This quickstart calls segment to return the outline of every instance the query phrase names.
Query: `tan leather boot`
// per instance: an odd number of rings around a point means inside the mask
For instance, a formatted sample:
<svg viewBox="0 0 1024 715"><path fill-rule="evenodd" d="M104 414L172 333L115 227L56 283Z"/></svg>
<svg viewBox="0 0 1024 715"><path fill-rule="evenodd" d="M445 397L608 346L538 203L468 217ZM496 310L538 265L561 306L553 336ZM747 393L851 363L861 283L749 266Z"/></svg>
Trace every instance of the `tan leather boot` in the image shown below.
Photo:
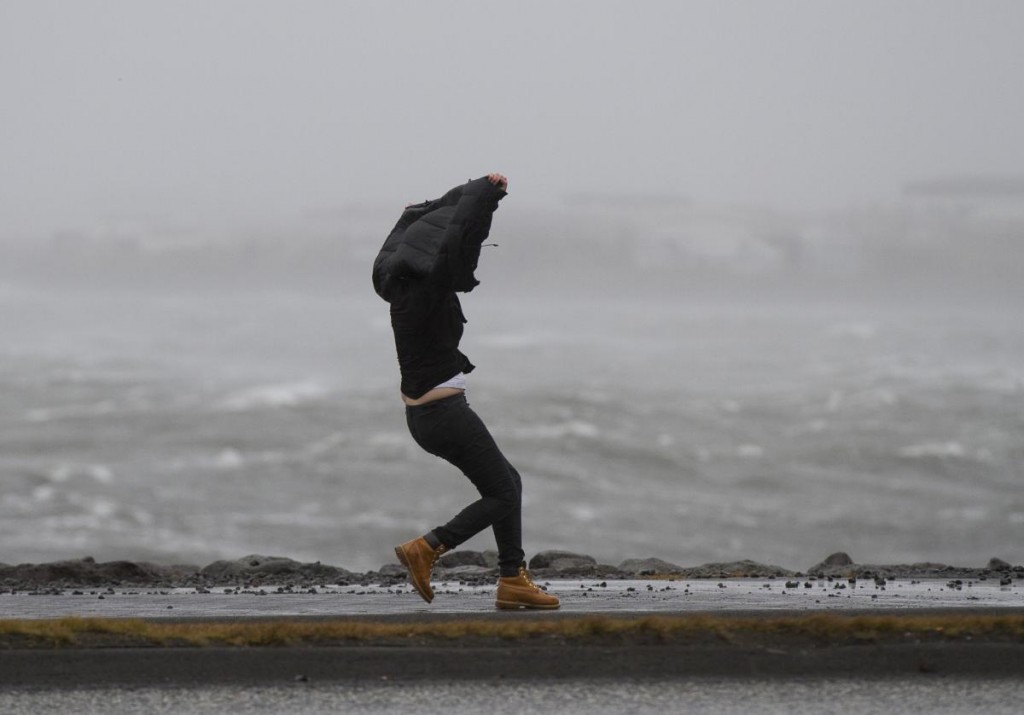
<svg viewBox="0 0 1024 715"><path fill-rule="evenodd" d="M448 550L446 546L440 545L436 549L431 547L424 537L419 537L395 547L395 552L400 562L408 569L410 582L425 601L429 603L433 600L434 594L430 583L433 566L439 557Z"/></svg>
<svg viewBox="0 0 1024 715"><path fill-rule="evenodd" d="M560 605L559 599L545 592L531 580L525 566L520 566L519 573L517 577L499 577L496 599L496 608L501 609L516 609L520 608L533 609L557 609Z"/></svg>

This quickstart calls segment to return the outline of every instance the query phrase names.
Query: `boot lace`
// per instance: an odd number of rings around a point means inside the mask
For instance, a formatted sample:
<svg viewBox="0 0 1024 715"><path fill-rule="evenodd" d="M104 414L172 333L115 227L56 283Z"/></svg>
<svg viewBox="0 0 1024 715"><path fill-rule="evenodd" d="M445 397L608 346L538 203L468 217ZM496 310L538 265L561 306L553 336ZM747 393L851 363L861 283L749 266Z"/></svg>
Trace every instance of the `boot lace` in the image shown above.
<svg viewBox="0 0 1024 715"><path fill-rule="evenodd" d="M441 543L437 548L433 549L433 553L431 558L430 567L432 569L440 557L442 555L448 551L448 547Z"/></svg>
<svg viewBox="0 0 1024 715"><path fill-rule="evenodd" d="M539 591L544 590L534 582L531 577L525 566L520 566L519 570L519 574L534 590Z"/></svg>

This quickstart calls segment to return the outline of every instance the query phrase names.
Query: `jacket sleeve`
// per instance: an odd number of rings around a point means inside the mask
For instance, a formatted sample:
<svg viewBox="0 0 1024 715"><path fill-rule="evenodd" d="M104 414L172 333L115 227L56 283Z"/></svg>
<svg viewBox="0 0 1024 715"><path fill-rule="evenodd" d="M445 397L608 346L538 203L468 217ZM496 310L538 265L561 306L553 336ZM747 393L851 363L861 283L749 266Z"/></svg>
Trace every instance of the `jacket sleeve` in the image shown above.
<svg viewBox="0 0 1024 715"><path fill-rule="evenodd" d="M464 185L453 215L445 233L437 266L438 273L437 278L445 287L455 291L468 292L479 284L474 275L478 263L481 246L489 234L494 211L506 193L483 176Z"/></svg>

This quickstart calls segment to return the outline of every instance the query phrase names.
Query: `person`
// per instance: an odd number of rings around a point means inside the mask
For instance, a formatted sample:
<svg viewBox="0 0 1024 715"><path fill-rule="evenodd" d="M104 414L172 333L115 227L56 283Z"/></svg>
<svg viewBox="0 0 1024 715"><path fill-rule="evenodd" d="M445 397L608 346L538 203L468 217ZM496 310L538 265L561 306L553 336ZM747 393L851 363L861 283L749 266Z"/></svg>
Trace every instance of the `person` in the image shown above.
<svg viewBox="0 0 1024 715"><path fill-rule="evenodd" d="M466 322L457 293L470 291L479 283L474 276L484 239L489 235L493 213L507 193L508 179L498 172L453 188L438 199L407 205L374 262L373 281L376 292L388 303L401 376L401 398L405 405L407 426L415 442L427 452L445 460L463 472L481 496L444 524L394 548L398 559L407 568L411 584L425 601L432 602L431 574L438 558L490 526L497 542L499 574L496 597L496 608L558 609L560 601L532 582L524 561L521 522L522 484L520 474L503 454L485 425L471 408L465 396L467 376L475 367L458 348Z"/></svg>

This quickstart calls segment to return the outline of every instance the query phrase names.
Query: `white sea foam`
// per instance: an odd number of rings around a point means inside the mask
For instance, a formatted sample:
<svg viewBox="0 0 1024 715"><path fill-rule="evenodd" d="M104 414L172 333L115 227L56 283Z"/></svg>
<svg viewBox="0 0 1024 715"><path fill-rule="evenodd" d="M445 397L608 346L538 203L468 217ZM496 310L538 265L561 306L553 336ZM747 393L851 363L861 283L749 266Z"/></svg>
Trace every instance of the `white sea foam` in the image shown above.
<svg viewBox="0 0 1024 715"><path fill-rule="evenodd" d="M40 502L50 501L56 493L55 487L48 485L40 485L33 489L32 493L32 497L35 501Z"/></svg>
<svg viewBox="0 0 1024 715"><path fill-rule="evenodd" d="M118 510L118 505L114 502L108 499L102 498L94 498L88 506L90 513L101 519L106 519L113 516Z"/></svg>
<svg viewBox="0 0 1024 715"><path fill-rule="evenodd" d="M334 450L345 442L346 436L343 432L335 432L305 445L302 449L302 453L307 457L316 457Z"/></svg>
<svg viewBox="0 0 1024 715"><path fill-rule="evenodd" d="M86 478L105 485L114 482L114 472L109 466L102 464L93 464L81 465L66 463L61 463L49 471L46 475L49 481L56 483L64 483L73 479Z"/></svg>
<svg viewBox="0 0 1024 715"><path fill-rule="evenodd" d="M942 459L951 458L963 458L967 455L967 451L961 443L954 441L949 441L945 442L931 442L912 445L903 448L898 451L901 457L914 459L919 458L938 458Z"/></svg>
<svg viewBox="0 0 1024 715"><path fill-rule="evenodd" d="M244 389L227 396L220 404L220 408L232 411L244 411L261 408L290 407L310 403L324 398L329 392L327 388L314 381L294 382L259 385Z"/></svg>
<svg viewBox="0 0 1024 715"><path fill-rule="evenodd" d="M298 526L312 528L329 528L337 525L337 518L333 515L316 514L305 508L301 507L292 511L269 513L249 513L233 515L231 520L233 525L251 528L264 526L281 527Z"/></svg>
<svg viewBox="0 0 1024 715"><path fill-rule="evenodd" d="M756 444L747 443L738 446L736 450L736 455L741 458L748 459L756 459L762 457L764 454L764 448Z"/></svg>
<svg viewBox="0 0 1024 715"><path fill-rule="evenodd" d="M244 465L245 461L242 455L236 450L228 448L221 451L211 462L212 466L218 469L227 471L239 469Z"/></svg>
<svg viewBox="0 0 1024 715"><path fill-rule="evenodd" d="M96 403L84 405L70 405L53 407L29 409L25 414L25 419L30 422L46 422L58 419L65 419L83 417L90 417L111 414L117 410L116 404L108 399Z"/></svg>
<svg viewBox="0 0 1024 715"><path fill-rule="evenodd" d="M165 463L165 469L176 472L190 472L194 470L204 470L231 471L239 469L245 465L248 458L233 448L224 448L219 452L212 454L196 455L185 457L176 458Z"/></svg>
<svg viewBox="0 0 1024 715"><path fill-rule="evenodd" d="M569 505L567 509L569 516L576 521L583 522L591 522L598 518L599 514L597 509L590 505L582 504L577 504L573 505Z"/></svg>
<svg viewBox="0 0 1024 715"><path fill-rule="evenodd" d="M561 439L567 437L575 437L587 439L593 439L600 436L600 429L591 423L578 420L571 420L553 424L544 424L527 427L522 427L515 430L516 436L521 438L544 439Z"/></svg>
<svg viewBox="0 0 1024 715"><path fill-rule="evenodd" d="M375 510L365 510L345 518L345 523L349 525L363 526L367 526L390 529L408 528L409 524L408 520L391 515Z"/></svg>
<svg viewBox="0 0 1024 715"><path fill-rule="evenodd" d="M391 448L407 446L412 440L406 433L390 431L388 432L377 432L370 436L367 441L368 445L374 447L384 447Z"/></svg>
<svg viewBox="0 0 1024 715"><path fill-rule="evenodd" d="M937 513L938 518L944 520L959 520L976 522L985 520L989 518L989 512L986 508L979 506L965 506L961 507L940 509Z"/></svg>

